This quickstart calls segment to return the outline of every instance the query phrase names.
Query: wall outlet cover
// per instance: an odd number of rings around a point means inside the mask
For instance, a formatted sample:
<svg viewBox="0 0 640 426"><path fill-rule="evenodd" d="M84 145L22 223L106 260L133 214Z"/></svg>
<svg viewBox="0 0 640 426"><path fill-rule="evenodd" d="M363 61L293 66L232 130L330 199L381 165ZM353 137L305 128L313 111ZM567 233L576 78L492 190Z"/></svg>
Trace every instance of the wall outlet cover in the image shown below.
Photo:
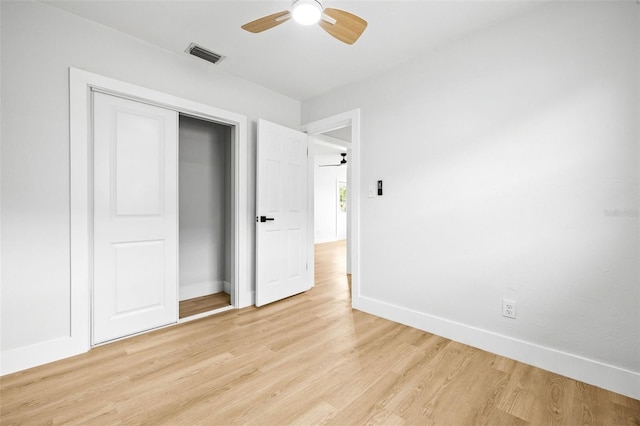
<svg viewBox="0 0 640 426"><path fill-rule="evenodd" d="M516 301L511 300L507 299L503 299L502 304L502 316L514 319L516 318Z"/></svg>

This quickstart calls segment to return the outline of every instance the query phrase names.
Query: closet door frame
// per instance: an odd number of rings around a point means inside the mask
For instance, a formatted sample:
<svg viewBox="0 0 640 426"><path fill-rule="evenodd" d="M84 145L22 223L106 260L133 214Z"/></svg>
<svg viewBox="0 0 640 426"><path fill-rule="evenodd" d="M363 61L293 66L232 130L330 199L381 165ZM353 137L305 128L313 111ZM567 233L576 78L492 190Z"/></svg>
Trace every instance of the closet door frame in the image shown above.
<svg viewBox="0 0 640 426"><path fill-rule="evenodd" d="M233 251L234 259L232 290L234 294L233 307L238 308L249 306L253 303L248 273L249 268L248 231L253 222L248 214L247 123L246 116L143 87L74 68L70 68L70 204L71 288L71 324L66 355L85 352L91 348L91 311L93 254L91 248L93 244L92 225L93 216L92 147L92 109L94 92L104 93L169 109L188 116L231 126L232 160Z"/></svg>

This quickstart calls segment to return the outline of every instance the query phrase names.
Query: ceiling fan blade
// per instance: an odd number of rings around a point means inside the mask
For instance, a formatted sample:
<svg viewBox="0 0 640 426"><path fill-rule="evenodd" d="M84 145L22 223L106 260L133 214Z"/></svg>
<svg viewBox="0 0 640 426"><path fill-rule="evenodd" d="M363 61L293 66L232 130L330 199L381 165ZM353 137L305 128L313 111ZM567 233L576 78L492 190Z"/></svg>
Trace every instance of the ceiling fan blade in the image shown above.
<svg viewBox="0 0 640 426"><path fill-rule="evenodd" d="M241 28L247 31L254 33L258 33L274 27L283 23L290 19L291 15L289 11L281 11L255 20L241 26Z"/></svg>
<svg viewBox="0 0 640 426"><path fill-rule="evenodd" d="M347 160L346 159L347 154L345 151L344 153L340 153L340 154L342 158L339 164L335 164L319 165L319 167L339 167L344 165L347 164Z"/></svg>
<svg viewBox="0 0 640 426"><path fill-rule="evenodd" d="M337 39L347 44L352 44L356 42L367 26L367 21L353 14L342 10L330 8L325 8L323 14L332 19L326 19L323 17L319 24L325 31ZM335 23L330 22L335 20Z"/></svg>

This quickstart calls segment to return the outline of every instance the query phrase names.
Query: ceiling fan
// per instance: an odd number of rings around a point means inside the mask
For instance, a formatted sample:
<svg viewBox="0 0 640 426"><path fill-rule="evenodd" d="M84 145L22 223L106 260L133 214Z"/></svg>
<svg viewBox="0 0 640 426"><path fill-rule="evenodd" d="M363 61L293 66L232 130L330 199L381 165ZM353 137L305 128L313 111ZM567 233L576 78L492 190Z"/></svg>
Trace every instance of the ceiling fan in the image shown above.
<svg viewBox="0 0 640 426"><path fill-rule="evenodd" d="M339 154L343 157L342 158L339 164L335 164L319 165L319 167L338 167L347 164L347 162L346 157L347 153L341 153Z"/></svg>
<svg viewBox="0 0 640 426"><path fill-rule="evenodd" d="M324 8L321 0L293 0L290 10L278 12L258 19L244 25L240 28L253 33L258 33L267 30L283 23L292 18L297 22L303 25L312 25L317 23L328 33L337 39L347 44L352 44L356 42L367 26L367 21L353 14L342 10L330 8Z"/></svg>

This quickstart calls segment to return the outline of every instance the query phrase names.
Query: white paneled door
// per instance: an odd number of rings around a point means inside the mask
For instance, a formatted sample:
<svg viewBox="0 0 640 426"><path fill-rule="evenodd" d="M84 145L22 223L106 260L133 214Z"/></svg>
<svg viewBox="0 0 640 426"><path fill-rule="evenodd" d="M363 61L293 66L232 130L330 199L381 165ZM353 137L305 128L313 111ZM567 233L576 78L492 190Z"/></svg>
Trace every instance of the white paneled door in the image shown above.
<svg viewBox="0 0 640 426"><path fill-rule="evenodd" d="M307 263L308 246L307 241L307 149L308 143L306 134L263 120L259 120L258 127L256 205L257 212L256 225L256 305L261 306L307 290L313 285Z"/></svg>
<svg viewBox="0 0 640 426"><path fill-rule="evenodd" d="M177 137L178 114L173 111L100 93L94 93L94 175L93 320L92 343L97 344L172 323L177 321Z"/></svg>

